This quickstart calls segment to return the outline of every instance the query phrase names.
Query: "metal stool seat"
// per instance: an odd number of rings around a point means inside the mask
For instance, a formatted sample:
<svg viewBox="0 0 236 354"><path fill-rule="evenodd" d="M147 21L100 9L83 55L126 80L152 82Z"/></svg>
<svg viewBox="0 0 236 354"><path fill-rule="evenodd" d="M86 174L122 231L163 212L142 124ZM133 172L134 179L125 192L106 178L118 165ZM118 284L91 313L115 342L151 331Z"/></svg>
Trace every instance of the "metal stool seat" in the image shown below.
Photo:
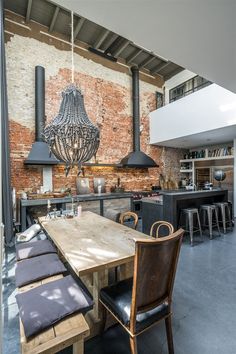
<svg viewBox="0 0 236 354"><path fill-rule="evenodd" d="M185 217L185 232L188 232L190 235L190 241L192 247L193 245L193 236L194 232L200 232L201 238L202 236L202 231L201 226L198 209L196 208L184 208L186 209L181 209L181 213L183 213ZM195 227L194 224L194 215L196 216L198 227Z"/></svg>
<svg viewBox="0 0 236 354"><path fill-rule="evenodd" d="M230 207L228 202L219 202L215 203L212 203L220 210L223 227L223 230L224 234L225 234L227 230L227 224L229 224L231 231L232 229L232 221L231 216ZM227 215L227 220L226 217L226 213Z"/></svg>
<svg viewBox="0 0 236 354"><path fill-rule="evenodd" d="M217 207L213 204L205 204L200 206L200 214L202 214L203 218L202 228L208 227L209 231L210 239L212 239L213 235L213 228L216 227L220 237L220 231L218 217ZM215 221L213 224L213 216L215 216ZM206 222L206 216L207 218L207 225Z"/></svg>

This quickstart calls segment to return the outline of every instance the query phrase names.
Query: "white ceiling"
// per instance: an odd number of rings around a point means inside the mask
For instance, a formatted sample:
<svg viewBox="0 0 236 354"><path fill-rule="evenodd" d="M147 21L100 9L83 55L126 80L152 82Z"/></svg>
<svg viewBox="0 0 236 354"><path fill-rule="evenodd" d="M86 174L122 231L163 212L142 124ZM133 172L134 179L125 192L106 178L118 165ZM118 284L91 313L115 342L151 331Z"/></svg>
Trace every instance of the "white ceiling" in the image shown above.
<svg viewBox="0 0 236 354"><path fill-rule="evenodd" d="M232 142L236 137L236 125L231 125L233 126L229 126L200 133L181 137L175 139L164 141L159 143L155 145L177 148L187 148L204 147L204 146L220 144L228 142Z"/></svg>
<svg viewBox="0 0 236 354"><path fill-rule="evenodd" d="M56 0L55 2L123 36L163 57L172 61L236 93L236 43L235 39L236 33L236 0L230 0Z"/></svg>

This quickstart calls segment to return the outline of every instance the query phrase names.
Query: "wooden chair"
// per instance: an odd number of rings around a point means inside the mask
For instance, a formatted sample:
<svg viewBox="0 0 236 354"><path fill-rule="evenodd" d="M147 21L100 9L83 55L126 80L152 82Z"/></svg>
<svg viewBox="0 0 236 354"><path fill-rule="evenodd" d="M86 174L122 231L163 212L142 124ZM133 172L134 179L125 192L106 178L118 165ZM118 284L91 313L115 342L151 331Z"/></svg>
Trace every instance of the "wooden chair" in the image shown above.
<svg viewBox="0 0 236 354"><path fill-rule="evenodd" d="M157 221L152 224L150 231L150 236L157 238L160 236L159 232L161 228L167 228L168 230L168 235L165 236L168 236L174 233L174 228L172 224L168 222L164 221Z"/></svg>
<svg viewBox="0 0 236 354"><path fill-rule="evenodd" d="M119 219L119 224L120 222L123 226L125 220L129 218L133 219L133 228L136 230L138 223L138 215L136 213L129 211L127 212L121 213Z"/></svg>
<svg viewBox="0 0 236 354"><path fill-rule="evenodd" d="M108 287L102 289L100 293L100 301L103 305L127 331L130 336L130 345L132 354L137 354L137 342L136 337L141 333L149 328L161 320L165 320L169 354L174 354L171 319L172 311L171 313L172 294L179 253L184 230L180 229L170 236L160 238L155 240L151 239L145 239L136 241L136 245L134 265L134 274L133 278L127 279ZM104 324L105 322L105 313L108 312L104 310Z"/></svg>

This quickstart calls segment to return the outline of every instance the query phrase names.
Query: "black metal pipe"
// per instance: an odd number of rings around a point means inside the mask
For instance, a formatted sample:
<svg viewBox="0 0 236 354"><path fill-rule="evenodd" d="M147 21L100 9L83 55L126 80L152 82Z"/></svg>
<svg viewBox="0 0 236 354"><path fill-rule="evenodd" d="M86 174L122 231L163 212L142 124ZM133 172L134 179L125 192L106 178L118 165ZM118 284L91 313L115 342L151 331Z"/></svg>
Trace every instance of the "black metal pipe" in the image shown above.
<svg viewBox="0 0 236 354"><path fill-rule="evenodd" d="M132 92L133 112L133 150L136 151L140 151L140 112L139 91L139 71L138 67L134 66L132 68L131 66L132 78Z"/></svg>
<svg viewBox="0 0 236 354"><path fill-rule="evenodd" d="M35 69L35 140L38 141L44 141L43 136L43 132L45 124L45 71L44 67L40 66L36 66Z"/></svg>

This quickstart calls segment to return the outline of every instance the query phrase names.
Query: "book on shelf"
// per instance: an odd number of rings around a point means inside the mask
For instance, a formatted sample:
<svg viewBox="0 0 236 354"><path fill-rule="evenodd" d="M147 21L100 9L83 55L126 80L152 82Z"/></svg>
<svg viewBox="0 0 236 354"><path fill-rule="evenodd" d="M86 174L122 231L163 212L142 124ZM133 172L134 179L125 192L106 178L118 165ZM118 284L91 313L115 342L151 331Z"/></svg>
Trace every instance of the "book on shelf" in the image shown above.
<svg viewBox="0 0 236 354"><path fill-rule="evenodd" d="M208 157L220 157L229 156L233 155L233 147L221 147L223 148L219 148L211 150L208 151Z"/></svg>

